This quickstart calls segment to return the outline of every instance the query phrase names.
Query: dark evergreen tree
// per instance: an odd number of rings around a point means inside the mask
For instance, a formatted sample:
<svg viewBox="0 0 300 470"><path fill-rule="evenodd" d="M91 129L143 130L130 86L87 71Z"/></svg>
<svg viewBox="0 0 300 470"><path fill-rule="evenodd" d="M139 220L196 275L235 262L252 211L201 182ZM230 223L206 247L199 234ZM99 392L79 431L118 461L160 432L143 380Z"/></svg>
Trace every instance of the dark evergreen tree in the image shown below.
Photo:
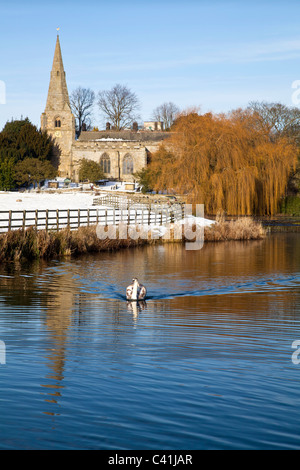
<svg viewBox="0 0 300 470"><path fill-rule="evenodd" d="M17 183L23 183L28 182L28 174L36 175L35 178L38 183L43 179L55 176L56 172L55 168L51 165L50 161L53 150L54 143L47 133L40 130L27 119L7 122L0 134L0 190L10 190L15 188ZM21 171L25 171L24 175L20 177ZM26 170L31 165L32 171ZM25 166L19 165L26 161ZM17 173L19 175L16 180Z"/></svg>
<svg viewBox="0 0 300 470"><path fill-rule="evenodd" d="M54 144L51 138L46 133L41 131L26 118L25 120L13 121L7 123L0 134L0 159L7 158L13 158L15 162L29 158L37 158L41 160L50 160Z"/></svg>
<svg viewBox="0 0 300 470"><path fill-rule="evenodd" d="M14 164L14 160L9 158L7 158L2 161L0 161L0 190L5 191L9 191L15 188L15 175Z"/></svg>

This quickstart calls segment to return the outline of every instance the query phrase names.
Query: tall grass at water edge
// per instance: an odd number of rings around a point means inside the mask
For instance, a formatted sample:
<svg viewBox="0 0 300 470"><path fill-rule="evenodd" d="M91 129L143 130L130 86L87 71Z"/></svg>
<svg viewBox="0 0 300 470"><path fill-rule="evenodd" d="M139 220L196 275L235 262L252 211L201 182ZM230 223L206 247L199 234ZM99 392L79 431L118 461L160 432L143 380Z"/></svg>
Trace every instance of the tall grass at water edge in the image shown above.
<svg viewBox="0 0 300 470"><path fill-rule="evenodd" d="M87 253L106 251L115 251L120 249L136 247L148 244L160 243L161 239L152 239L149 237L146 239L139 238L136 240L129 237L126 239L99 239L96 232L96 226L81 227L76 230L71 230L67 228L60 231L36 231L32 226L25 230L19 230L11 231L0 235L0 261L16 261L25 260L58 258L68 256L76 256ZM217 242L231 240L257 240L266 237L266 232L261 223L259 223L250 218L243 218L232 221L227 221L222 217L217 217L216 223L209 227L205 227L204 232L204 240L208 242ZM176 242L186 241L183 233L182 240L175 240L172 236L172 228L170 239L162 241L167 242Z"/></svg>

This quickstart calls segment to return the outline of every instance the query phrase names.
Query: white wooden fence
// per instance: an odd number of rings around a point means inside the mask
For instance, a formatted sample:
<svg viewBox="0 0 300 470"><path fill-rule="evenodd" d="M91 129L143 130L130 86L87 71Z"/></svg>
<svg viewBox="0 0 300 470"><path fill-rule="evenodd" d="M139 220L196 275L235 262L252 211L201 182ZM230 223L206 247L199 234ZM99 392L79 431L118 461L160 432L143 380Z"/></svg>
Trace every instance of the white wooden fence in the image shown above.
<svg viewBox="0 0 300 470"><path fill-rule="evenodd" d="M156 209L156 207L169 207L177 205L183 205L180 201L168 199L164 196L161 197L158 195L154 197L137 194L131 195L117 194L106 194L101 196L100 196L93 199L93 206L102 206L126 209L131 207L136 208L147 208Z"/></svg>
<svg viewBox="0 0 300 470"><path fill-rule="evenodd" d="M10 210L4 211L0 211L0 233L4 233L12 230L22 229L24 230L32 226L37 230L58 230L68 227L72 230L82 226L98 225L118 225L121 223L125 223L129 225L135 225L139 224L146 225L164 225L183 218L183 206L179 205L171 208L162 206L153 208L147 207L122 209L108 208L71 209L43 210L23 210L14 211Z"/></svg>

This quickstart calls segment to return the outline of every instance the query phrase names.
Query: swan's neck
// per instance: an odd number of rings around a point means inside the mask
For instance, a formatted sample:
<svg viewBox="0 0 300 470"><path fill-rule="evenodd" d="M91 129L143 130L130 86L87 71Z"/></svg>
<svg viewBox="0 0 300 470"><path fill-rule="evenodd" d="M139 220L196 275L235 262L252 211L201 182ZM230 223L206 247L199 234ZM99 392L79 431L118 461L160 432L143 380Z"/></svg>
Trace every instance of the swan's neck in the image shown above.
<svg viewBox="0 0 300 470"><path fill-rule="evenodd" d="M137 300L137 294L138 286L138 282L136 281L134 281L132 296L132 300Z"/></svg>

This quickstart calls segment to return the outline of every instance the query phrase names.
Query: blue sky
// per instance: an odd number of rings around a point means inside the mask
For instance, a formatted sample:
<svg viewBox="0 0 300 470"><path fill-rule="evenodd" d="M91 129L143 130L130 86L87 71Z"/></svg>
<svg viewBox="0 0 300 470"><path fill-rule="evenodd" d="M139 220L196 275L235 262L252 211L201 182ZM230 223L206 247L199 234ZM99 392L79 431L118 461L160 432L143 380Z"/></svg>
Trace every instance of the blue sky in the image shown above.
<svg viewBox="0 0 300 470"><path fill-rule="evenodd" d="M143 121L150 119L154 108L166 101L172 101L183 109L199 105L202 111L226 112L239 107L245 107L252 100L279 101L292 107L292 82L300 79L300 1L257 1L197 0L126 1L62 1L0 1L0 130L8 119L28 116L33 123L39 126L41 114L45 107L56 37L56 28L60 26L60 39L69 92L80 86L92 88L96 92L110 88L117 83L125 84L139 96L142 105L140 113ZM6 89L6 103L1 105L1 88L4 82ZM95 107L94 123L100 126L102 122L99 112Z"/></svg>

